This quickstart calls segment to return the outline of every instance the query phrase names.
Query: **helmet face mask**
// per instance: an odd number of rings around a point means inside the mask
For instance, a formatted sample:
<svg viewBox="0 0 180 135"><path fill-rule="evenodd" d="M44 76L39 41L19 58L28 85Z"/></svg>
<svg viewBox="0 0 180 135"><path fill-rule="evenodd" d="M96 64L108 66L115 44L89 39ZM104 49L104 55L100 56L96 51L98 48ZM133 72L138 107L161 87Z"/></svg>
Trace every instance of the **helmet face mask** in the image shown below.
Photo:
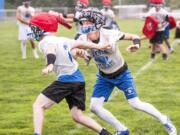
<svg viewBox="0 0 180 135"><path fill-rule="evenodd" d="M81 33L82 32L84 34L86 34L97 30L98 29L94 26L96 25L91 22L87 20L86 21L82 21Z"/></svg>
<svg viewBox="0 0 180 135"><path fill-rule="evenodd" d="M32 31L32 33L28 34L32 36L32 38L38 41L40 41L41 37L45 34L43 33L47 33L45 31L34 25L30 25L30 27Z"/></svg>

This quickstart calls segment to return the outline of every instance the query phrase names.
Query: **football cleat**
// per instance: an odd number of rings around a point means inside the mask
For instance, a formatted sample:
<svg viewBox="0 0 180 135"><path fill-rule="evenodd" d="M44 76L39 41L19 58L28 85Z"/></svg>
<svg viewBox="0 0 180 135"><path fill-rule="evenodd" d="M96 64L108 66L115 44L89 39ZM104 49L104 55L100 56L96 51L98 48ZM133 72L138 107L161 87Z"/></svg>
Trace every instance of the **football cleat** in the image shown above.
<svg viewBox="0 0 180 135"><path fill-rule="evenodd" d="M164 124L164 126L167 131L169 135L177 135L177 131L175 126L173 124L171 120L167 117L167 122L168 123Z"/></svg>
<svg viewBox="0 0 180 135"><path fill-rule="evenodd" d="M117 131L112 135L129 135L129 130L128 129L124 131Z"/></svg>

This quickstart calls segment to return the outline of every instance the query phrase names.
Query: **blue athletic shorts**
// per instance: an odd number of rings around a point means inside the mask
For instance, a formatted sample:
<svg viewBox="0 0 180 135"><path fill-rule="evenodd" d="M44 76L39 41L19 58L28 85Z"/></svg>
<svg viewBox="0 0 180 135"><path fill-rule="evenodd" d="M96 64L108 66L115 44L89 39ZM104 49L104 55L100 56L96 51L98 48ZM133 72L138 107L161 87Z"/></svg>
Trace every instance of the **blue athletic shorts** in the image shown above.
<svg viewBox="0 0 180 135"><path fill-rule="evenodd" d="M164 31L164 37L165 39L169 39L170 31L170 26L169 25L167 26L166 27Z"/></svg>
<svg viewBox="0 0 180 135"><path fill-rule="evenodd" d="M126 99L130 99L138 96L137 95L137 94L133 78L132 79L131 72L128 70L125 71L116 78L115 79L111 79L105 78L98 73L97 76L97 78L96 83L95 83L93 92L92 97L104 97L106 102L107 100L108 102L108 99L112 92L114 88L115 87L116 87L124 92L124 93L126 97Z"/></svg>

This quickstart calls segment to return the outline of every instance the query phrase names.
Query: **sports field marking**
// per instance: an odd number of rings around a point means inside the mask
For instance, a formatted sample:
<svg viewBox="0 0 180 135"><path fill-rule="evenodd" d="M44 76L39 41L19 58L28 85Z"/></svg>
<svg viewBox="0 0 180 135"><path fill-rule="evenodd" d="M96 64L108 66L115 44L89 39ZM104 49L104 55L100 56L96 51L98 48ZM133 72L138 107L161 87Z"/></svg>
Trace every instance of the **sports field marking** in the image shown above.
<svg viewBox="0 0 180 135"><path fill-rule="evenodd" d="M134 76L134 80L135 79L140 75L142 74L149 69L149 68L153 63L154 62L156 61L159 56L159 55L153 60L148 61L146 64L145 64L139 69L137 71ZM79 129L83 128L83 126L79 124L77 124L75 129L70 130L68 134L69 135L75 135L75 134ZM111 96L109 100L110 102L119 92L119 90L115 90L113 94ZM172 47L173 47L177 44L176 41L173 41L172 43ZM95 115L92 113L87 115L90 117L93 118Z"/></svg>

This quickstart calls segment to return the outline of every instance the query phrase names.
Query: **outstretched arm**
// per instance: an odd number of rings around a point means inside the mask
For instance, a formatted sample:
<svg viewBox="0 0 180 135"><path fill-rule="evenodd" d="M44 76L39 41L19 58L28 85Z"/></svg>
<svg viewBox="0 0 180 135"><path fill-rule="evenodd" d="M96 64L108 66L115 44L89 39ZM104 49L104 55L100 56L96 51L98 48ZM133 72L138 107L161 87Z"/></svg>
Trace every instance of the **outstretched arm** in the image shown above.
<svg viewBox="0 0 180 135"><path fill-rule="evenodd" d="M136 35L127 33L124 33L124 35L122 39L123 40L131 40L133 43L133 45L130 45L130 46L126 48L127 52L131 53L137 51L140 47L140 37Z"/></svg>
<svg viewBox="0 0 180 135"><path fill-rule="evenodd" d="M90 59L90 55L89 54L86 50L77 48L75 48L71 50L71 54L72 54L74 58L81 57L79 58L84 58L85 60L89 60Z"/></svg>
<svg viewBox="0 0 180 135"><path fill-rule="evenodd" d="M67 15L60 13L59 13L55 11L50 10L48 13L51 15L55 16L60 24L69 29L73 28L72 27L71 22L72 24L73 20L71 17L68 17L68 15ZM70 14L69 16L73 16Z"/></svg>
<svg viewBox="0 0 180 135"><path fill-rule="evenodd" d="M108 44L97 44L89 42L77 41L76 41L73 47L74 48L86 49L90 49L105 50L109 49L112 47Z"/></svg>

